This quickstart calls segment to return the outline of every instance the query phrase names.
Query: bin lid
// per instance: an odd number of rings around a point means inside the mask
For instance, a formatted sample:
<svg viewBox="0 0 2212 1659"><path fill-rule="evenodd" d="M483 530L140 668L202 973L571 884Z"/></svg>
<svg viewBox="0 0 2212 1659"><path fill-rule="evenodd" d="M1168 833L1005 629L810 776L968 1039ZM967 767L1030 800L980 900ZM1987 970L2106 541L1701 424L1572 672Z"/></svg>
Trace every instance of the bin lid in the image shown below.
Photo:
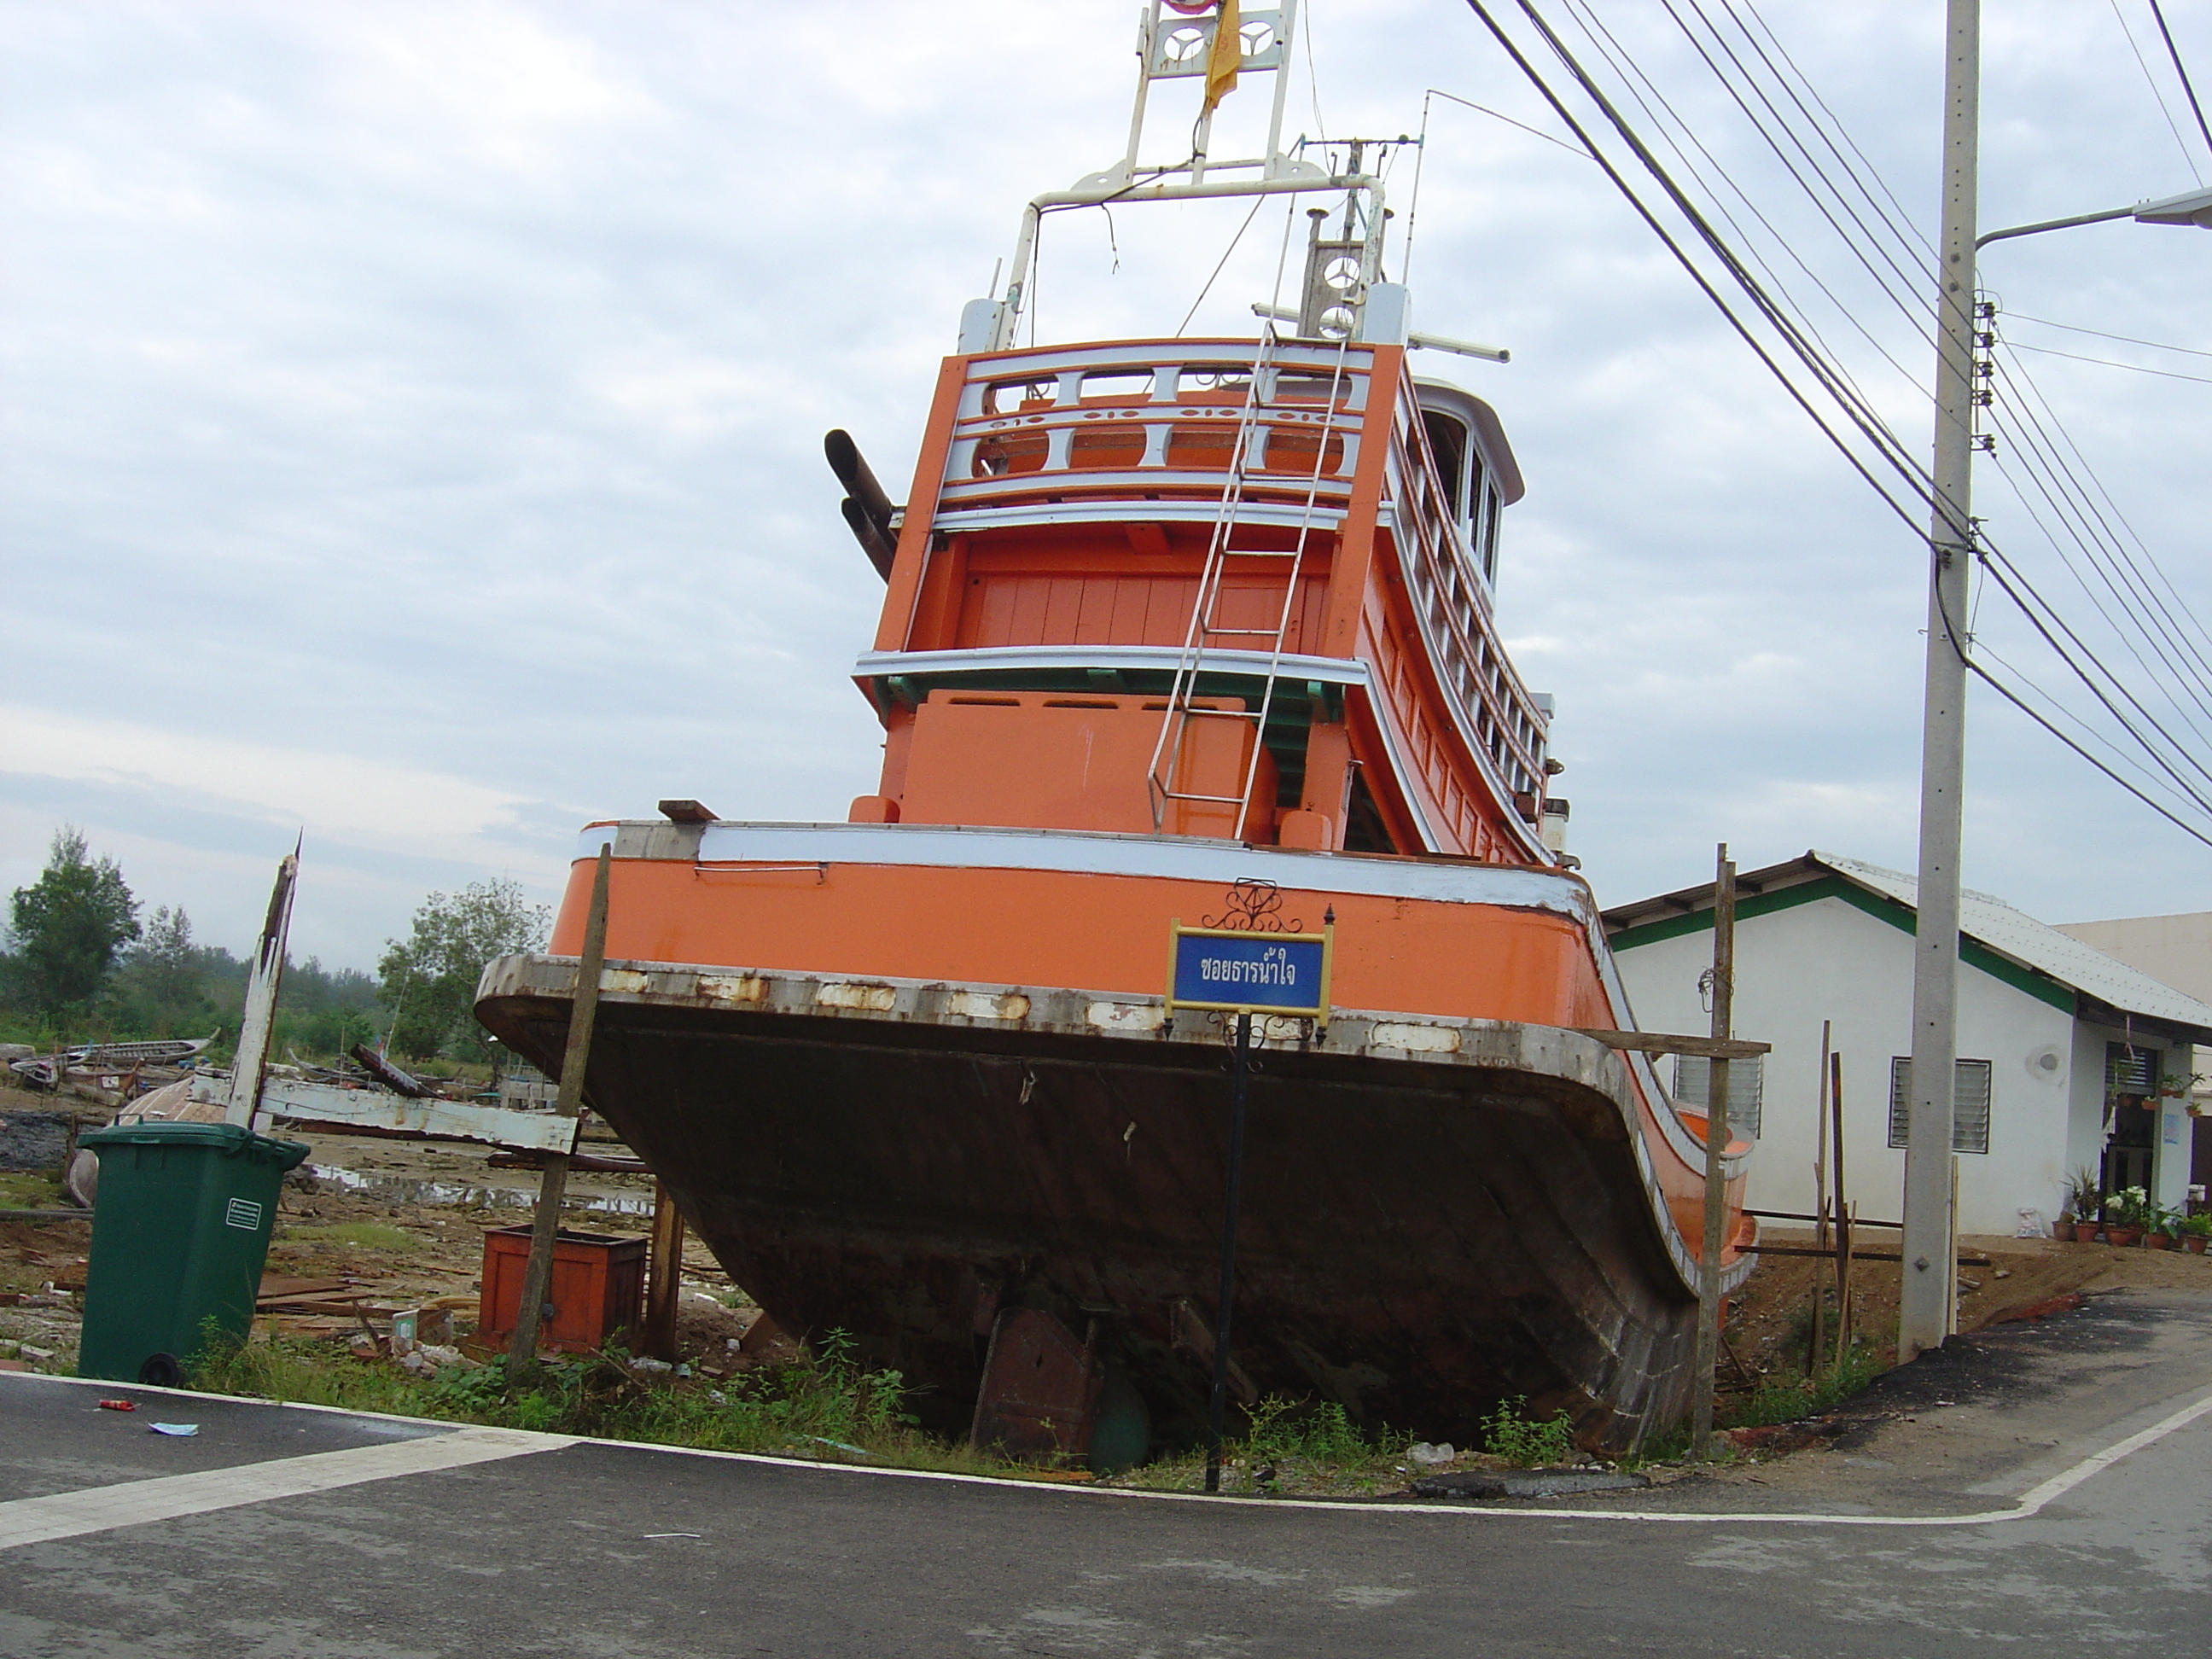
<svg viewBox="0 0 2212 1659"><path fill-rule="evenodd" d="M77 1145L96 1149L104 1146L203 1146L227 1157L245 1156L276 1164L287 1171L305 1160L311 1149L307 1145L257 1135L239 1124L147 1121L104 1128L80 1135Z"/></svg>

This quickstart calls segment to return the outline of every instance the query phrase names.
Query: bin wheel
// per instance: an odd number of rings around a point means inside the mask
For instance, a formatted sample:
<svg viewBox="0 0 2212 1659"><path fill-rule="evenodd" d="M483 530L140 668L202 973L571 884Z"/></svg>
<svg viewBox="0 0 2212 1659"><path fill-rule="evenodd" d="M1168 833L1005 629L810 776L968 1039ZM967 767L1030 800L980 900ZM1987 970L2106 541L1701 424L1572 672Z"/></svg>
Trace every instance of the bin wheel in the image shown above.
<svg viewBox="0 0 2212 1659"><path fill-rule="evenodd" d="M183 1380L183 1368L179 1358L165 1352L150 1355L142 1364L137 1379L141 1384L157 1387L173 1387Z"/></svg>

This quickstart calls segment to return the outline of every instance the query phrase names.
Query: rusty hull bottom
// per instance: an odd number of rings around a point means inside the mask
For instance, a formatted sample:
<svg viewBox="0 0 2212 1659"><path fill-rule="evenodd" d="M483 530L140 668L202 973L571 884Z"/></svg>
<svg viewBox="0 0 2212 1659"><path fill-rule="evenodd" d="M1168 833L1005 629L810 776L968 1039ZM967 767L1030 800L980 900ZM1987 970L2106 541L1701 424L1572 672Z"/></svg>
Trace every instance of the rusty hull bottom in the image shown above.
<svg viewBox="0 0 2212 1659"><path fill-rule="evenodd" d="M1203 1420L1208 1372L1189 1334L1212 1323L1229 1110L1224 1048L1209 1022L1179 1015L1152 1039L653 1003L617 995L603 999L589 1066L588 1097L669 1186L687 1219L743 1287L793 1333L849 1332L867 1359L905 1373L925 1423L948 1434L969 1426L994 1316L1014 1306L1049 1309L1145 1395L1159 1441L1188 1441ZM1662 1240L1616 1099L1558 1075L1273 1047L1255 1056L1233 1352L1249 1390L1340 1401L1357 1421L1468 1443L1496 1401L1524 1395L1533 1412L1570 1411L1585 1443L1621 1450L1686 1412L1695 1304ZM557 1070L568 1017L567 996L496 986L489 970L479 1018L540 1066Z"/></svg>

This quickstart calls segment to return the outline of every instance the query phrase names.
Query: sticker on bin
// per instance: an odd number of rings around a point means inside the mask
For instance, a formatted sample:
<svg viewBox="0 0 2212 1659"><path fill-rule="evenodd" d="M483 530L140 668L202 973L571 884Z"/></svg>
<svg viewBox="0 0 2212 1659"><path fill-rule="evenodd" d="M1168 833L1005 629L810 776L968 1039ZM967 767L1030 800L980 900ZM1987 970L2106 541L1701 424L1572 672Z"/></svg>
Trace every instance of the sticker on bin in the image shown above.
<svg viewBox="0 0 2212 1659"><path fill-rule="evenodd" d="M225 1214L226 1225L248 1231L258 1231L262 1222L264 1206L259 1202L236 1197L228 1200Z"/></svg>

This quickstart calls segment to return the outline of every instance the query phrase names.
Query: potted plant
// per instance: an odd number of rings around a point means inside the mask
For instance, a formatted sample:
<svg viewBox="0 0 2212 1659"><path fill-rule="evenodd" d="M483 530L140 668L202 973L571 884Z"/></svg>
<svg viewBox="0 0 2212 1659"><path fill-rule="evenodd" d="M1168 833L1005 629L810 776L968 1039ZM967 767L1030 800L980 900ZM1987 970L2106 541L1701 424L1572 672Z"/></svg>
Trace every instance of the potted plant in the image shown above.
<svg viewBox="0 0 2212 1659"><path fill-rule="evenodd" d="M2069 1182L2064 1204L2071 1217L2070 1236L2075 1242L2094 1243L2099 1231L2098 1215L2103 1201L2099 1177L2094 1171L2085 1169L2077 1172Z"/></svg>
<svg viewBox="0 0 2212 1659"><path fill-rule="evenodd" d="M2180 1243L2185 1251L2200 1255L2206 1254L2208 1243L2212 1243L2212 1212L2187 1216L2180 1223Z"/></svg>
<svg viewBox="0 0 2212 1659"><path fill-rule="evenodd" d="M2145 1218L2145 1232L2142 1243L2145 1249L2165 1250L2173 1249L2179 1225L2179 1218L2174 1212L2154 1205L2149 1207Z"/></svg>
<svg viewBox="0 0 2212 1659"><path fill-rule="evenodd" d="M2112 1194L2106 1204L2106 1243L2121 1247L2136 1245L2144 1235L2154 1206L2144 1188L2129 1187Z"/></svg>

